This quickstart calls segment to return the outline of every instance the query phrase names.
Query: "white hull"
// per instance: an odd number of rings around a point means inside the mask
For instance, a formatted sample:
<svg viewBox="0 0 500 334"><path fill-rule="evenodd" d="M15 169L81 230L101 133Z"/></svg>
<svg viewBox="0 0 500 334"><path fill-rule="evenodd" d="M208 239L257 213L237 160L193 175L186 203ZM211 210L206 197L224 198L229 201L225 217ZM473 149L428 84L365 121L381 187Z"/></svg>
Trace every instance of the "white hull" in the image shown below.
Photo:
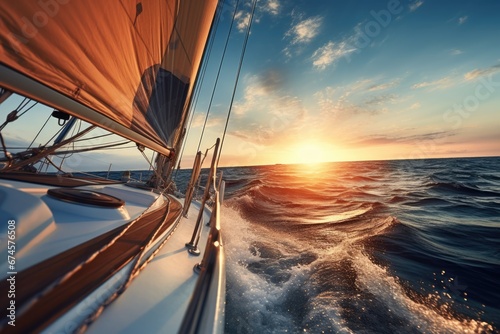
<svg viewBox="0 0 500 334"><path fill-rule="evenodd" d="M211 211L204 209L199 245L200 257L189 254L185 245L191 238L200 204L193 203L187 218L179 217L158 235L153 243L148 244L140 259L140 265L148 264L130 280L129 275L135 263L130 260L108 279L65 310L57 319L39 328L48 333L67 333L84 329L92 333L119 332L129 333L144 332L151 333L180 332L198 332L202 329L211 332L222 332L224 327L225 276L223 247L219 242L216 262L208 269L202 269L202 275L209 269L210 275L208 282L209 291L203 298L203 312L194 311L190 302L195 301L200 288L199 275L193 268L202 261L207 240L211 230L206 224L210 219ZM119 208L102 208L59 200L47 195L47 190L54 187L24 182L0 179L0 194L4 199L0 205L1 220L16 220L16 237L15 272L20 273L39 263L50 259L96 237L140 218L146 212L151 212L176 199L122 184L94 185L76 188L104 193L124 200L125 204ZM16 309L16 325L30 318L30 303L25 303L23 307ZM1 231L0 240L3 249L7 248L7 228ZM0 266L4 275L10 271L6 256ZM65 275L72 278L81 274L78 266ZM45 287L49 292L58 288L61 282L59 278L51 287ZM91 251L82 266L91 263L94 255ZM196 326L190 329L181 327L193 321ZM3 330L15 329L3 322ZM124 291L122 287L130 281Z"/></svg>
<svg viewBox="0 0 500 334"><path fill-rule="evenodd" d="M198 276L193 269L201 260L201 256L193 256L188 253L185 245L190 239L193 231L199 203L193 203L190 209L189 219L183 218L175 232L167 243L120 297L107 308L101 317L89 327L89 333L109 333L113 332L128 333L174 333L178 332L197 282ZM215 278L220 284L218 295L213 296L215 303L223 302L225 289L224 263L220 263L220 269L215 271L220 277ZM212 312L216 320L213 324L213 330L206 328L208 332L223 332L224 324L223 313L214 308ZM200 239L200 245L206 245L209 228L202 223L203 232ZM211 213L205 208L204 222L208 222Z"/></svg>

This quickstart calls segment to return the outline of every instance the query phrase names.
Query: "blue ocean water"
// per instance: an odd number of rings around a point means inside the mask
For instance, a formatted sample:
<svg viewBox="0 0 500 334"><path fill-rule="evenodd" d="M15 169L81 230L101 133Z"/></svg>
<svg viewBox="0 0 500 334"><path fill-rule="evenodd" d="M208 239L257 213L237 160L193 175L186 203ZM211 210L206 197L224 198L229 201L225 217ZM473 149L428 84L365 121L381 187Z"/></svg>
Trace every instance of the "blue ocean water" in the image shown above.
<svg viewBox="0 0 500 334"><path fill-rule="evenodd" d="M282 165L251 167L222 168L226 186L222 226L227 259L226 333L492 333L500 331L500 158L469 158L463 159L406 160L329 163L310 165ZM182 170L175 175L180 191L184 191L190 171Z"/></svg>
<svg viewBox="0 0 500 334"><path fill-rule="evenodd" d="M223 169L227 192L223 215L223 234L226 246L227 272L226 333L431 333L500 332L500 158L474 158L401 161L348 162L313 165L282 165Z"/></svg>

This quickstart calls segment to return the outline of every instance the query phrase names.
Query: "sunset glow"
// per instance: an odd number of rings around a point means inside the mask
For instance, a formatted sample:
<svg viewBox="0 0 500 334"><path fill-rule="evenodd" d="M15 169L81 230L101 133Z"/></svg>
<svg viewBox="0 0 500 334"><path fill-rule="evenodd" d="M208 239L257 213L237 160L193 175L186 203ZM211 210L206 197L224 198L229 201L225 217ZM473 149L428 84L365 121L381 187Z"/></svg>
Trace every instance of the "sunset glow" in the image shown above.
<svg viewBox="0 0 500 334"><path fill-rule="evenodd" d="M291 163L297 163L314 164L324 162L333 161L334 153L332 147L320 141L306 141L302 143L294 144L290 145L283 157L283 161L288 161Z"/></svg>
<svg viewBox="0 0 500 334"><path fill-rule="evenodd" d="M222 165L245 165L287 163L315 163L325 161L408 159L500 155L500 120L498 113L500 78L500 44L496 43L500 24L494 14L500 12L500 2L487 1L478 6L471 2L457 1L386 1L312 2L303 0L290 2L278 1L262 2L250 38L228 130L228 138L221 161ZM222 113L209 118L211 136L207 136L207 147L217 134L216 130L224 117ZM202 116L205 111L201 105L198 110Z"/></svg>
<svg viewBox="0 0 500 334"><path fill-rule="evenodd" d="M238 166L336 161L439 158L448 157L500 156L500 120L498 109L500 102L500 46L498 42L500 1L484 0L480 6L470 1L314 1L259 1L236 89L220 162L220 166ZM240 58L249 9L244 3L239 9L220 77L212 101L212 94L229 27L219 28L197 102L182 161L181 168L191 168L202 132L200 151L211 147L224 130L236 76L237 63ZM21 131L8 126L3 134L12 146L26 146L32 140L23 134L36 132L34 125L43 124L46 116L41 114L18 121ZM221 21L230 22L233 2L222 14ZM135 165L139 160L132 158L123 162L123 166ZM19 101L5 103L5 110L12 110ZM142 168L150 167L141 160ZM208 110L209 116L202 130Z"/></svg>

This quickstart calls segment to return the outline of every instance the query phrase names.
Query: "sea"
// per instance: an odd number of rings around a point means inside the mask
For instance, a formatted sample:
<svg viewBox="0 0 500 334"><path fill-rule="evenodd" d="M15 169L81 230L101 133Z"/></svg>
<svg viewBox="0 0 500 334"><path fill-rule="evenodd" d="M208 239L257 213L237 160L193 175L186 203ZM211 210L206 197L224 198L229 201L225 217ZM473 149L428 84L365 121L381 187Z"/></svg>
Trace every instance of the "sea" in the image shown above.
<svg viewBox="0 0 500 334"><path fill-rule="evenodd" d="M227 262L226 333L500 333L500 157L476 158L373 161L221 168L226 186L222 215L222 230ZM191 171L182 169L174 174L181 193L187 182Z"/></svg>

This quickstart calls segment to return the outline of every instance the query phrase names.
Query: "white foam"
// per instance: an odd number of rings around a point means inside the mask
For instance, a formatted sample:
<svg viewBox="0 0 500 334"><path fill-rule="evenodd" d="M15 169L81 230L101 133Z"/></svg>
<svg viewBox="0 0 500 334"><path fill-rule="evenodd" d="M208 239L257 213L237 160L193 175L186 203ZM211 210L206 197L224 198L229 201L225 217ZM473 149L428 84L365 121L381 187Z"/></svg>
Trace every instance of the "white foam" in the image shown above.
<svg viewBox="0 0 500 334"><path fill-rule="evenodd" d="M417 302L408 297L396 279L388 273L386 269L375 264L362 252L358 251L353 257L353 263L357 273L357 284L360 289L368 291L378 299L383 302L388 309L406 320L422 332L427 333L475 333L490 332L494 329L488 323L475 320L461 320L453 318L451 312L445 315L439 313L429 305Z"/></svg>
<svg viewBox="0 0 500 334"><path fill-rule="evenodd" d="M258 332L277 332L296 331L292 316L286 309L285 300L289 291L301 286L307 275L307 269L300 267L292 267L290 271L291 275L290 279L282 284L277 284L270 282L264 277L246 269L249 263L256 262L261 259L258 252L251 253L249 247L255 241L262 241L261 236L266 234L261 227L250 224L246 221L233 208L223 207L223 215L222 228L224 235L226 253L227 273L227 279L231 285L228 292L233 301L237 301L239 311L236 319L231 319L232 327L237 327L238 333L242 327Z"/></svg>
<svg viewBox="0 0 500 334"><path fill-rule="evenodd" d="M223 213L222 228L224 235L226 254L228 282L232 282L228 292L233 300L238 302L237 308L241 310L235 319L231 319L232 327L236 327L238 333L243 327L255 332L301 332L315 329L305 325L301 326L293 316L293 305L288 304L294 300L287 300L290 294L296 291L302 291L307 294L309 289L314 296L314 287L308 284L311 265L300 265L292 266L289 270L291 277L282 284L272 283L262 276L251 272L247 267L249 263L261 261L259 250L252 253L249 248L255 241L276 243L278 239L272 232L259 225L251 224L243 219L234 208L223 207ZM308 307L309 316L315 316L315 311L328 313L327 317L331 320L329 326L339 333L350 333L339 314L339 308L334 308L331 303L324 312L320 305L310 305ZM296 249L297 245L289 240L281 240L276 246L283 254L285 258L300 256L301 252ZM293 254L286 252L294 246Z"/></svg>
<svg viewBox="0 0 500 334"><path fill-rule="evenodd" d="M320 332L325 330L340 333L353 333L348 320L343 318L342 300L356 299L355 290L339 288L335 291L318 291L317 283L310 276L321 264L331 265L333 274L338 270L339 277L331 277L341 283L344 268L340 266L336 270L335 265L344 260L351 264L354 272L356 288L375 297L387 311L408 322L408 327L427 333L471 333L492 331L492 326L486 323L474 320L461 320L453 318L451 312L444 315L426 304L417 302L408 297L399 283L386 269L372 262L363 250L362 239L383 233L398 220L392 217L371 220L357 230L346 232L331 230L326 232L335 242L325 248L317 248L313 250L319 258L308 265L297 265L290 268L290 278L282 284L272 283L262 275L250 271L248 265L262 260L259 250L250 251L251 246L256 242L277 246L284 258L292 258L305 251L311 252L312 242L307 245L301 244L288 234L285 241L282 235L262 225L252 224L242 218L236 209L224 206L222 216L222 229L224 236L227 261L228 290L237 312L233 311L235 317L226 320L231 323L231 328L237 332ZM290 295L298 291L303 291L306 297L304 319L294 319L293 310L287 309ZM237 200L251 201L251 197L243 196ZM381 328L368 328L376 331Z"/></svg>

